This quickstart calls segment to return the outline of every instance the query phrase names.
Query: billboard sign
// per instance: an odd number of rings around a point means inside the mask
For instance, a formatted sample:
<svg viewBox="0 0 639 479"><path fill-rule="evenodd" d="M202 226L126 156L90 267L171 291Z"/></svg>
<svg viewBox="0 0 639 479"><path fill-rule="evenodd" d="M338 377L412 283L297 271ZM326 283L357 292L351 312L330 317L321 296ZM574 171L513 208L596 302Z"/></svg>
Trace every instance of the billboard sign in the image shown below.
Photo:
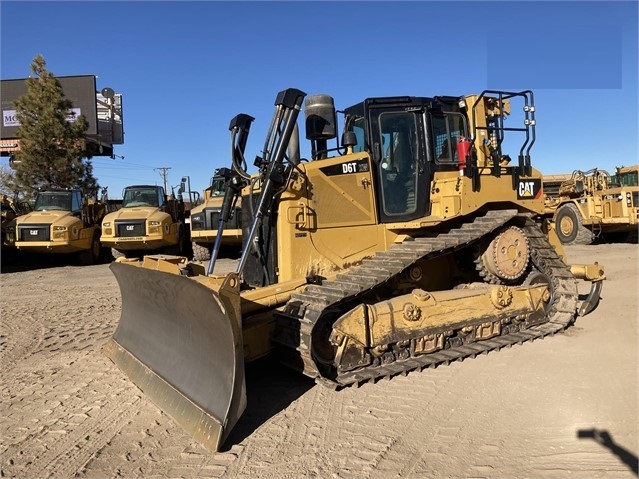
<svg viewBox="0 0 639 479"><path fill-rule="evenodd" d="M87 135L98 135L98 122L96 96L96 77L92 75L85 75L81 76L69 76L55 77L60 83L65 97L72 102L73 106L69 121L72 121L80 115L84 115L88 123ZM4 139L17 138L17 131L19 123L16 117L14 101L27 93L26 79L15 79L13 80L0 80L0 100L2 112L2 121L0 125L0 138Z"/></svg>

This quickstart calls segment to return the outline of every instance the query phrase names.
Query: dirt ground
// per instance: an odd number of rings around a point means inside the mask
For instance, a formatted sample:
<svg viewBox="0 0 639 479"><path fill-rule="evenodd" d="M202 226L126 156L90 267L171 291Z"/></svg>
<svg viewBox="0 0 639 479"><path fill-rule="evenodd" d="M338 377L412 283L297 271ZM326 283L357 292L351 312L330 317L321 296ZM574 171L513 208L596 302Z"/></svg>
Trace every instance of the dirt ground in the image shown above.
<svg viewBox="0 0 639 479"><path fill-rule="evenodd" d="M0 360L1 405L0 414L0 477L35 478L187 477L256 478L626 478L637 477L638 431L638 248L635 243L567 247L568 258L572 263L600 261L607 273L600 306L561 334L442 367L339 391L330 390L266 360L250 367L247 374L248 408L221 453L208 453L161 412L104 356L101 349L114 330L120 316L120 297L116 282L107 264L84 267L52 263L29 266L3 263L1 279ZM221 260L220 268L233 268L233 260Z"/></svg>

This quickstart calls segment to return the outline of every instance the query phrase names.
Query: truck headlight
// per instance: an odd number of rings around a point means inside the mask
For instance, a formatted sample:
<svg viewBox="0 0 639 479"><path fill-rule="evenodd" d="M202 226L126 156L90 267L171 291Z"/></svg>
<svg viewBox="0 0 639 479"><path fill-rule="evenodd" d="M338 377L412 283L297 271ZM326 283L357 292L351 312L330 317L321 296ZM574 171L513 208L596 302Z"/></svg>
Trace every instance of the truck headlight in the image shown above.
<svg viewBox="0 0 639 479"><path fill-rule="evenodd" d="M205 229L204 220L204 214L195 214L190 217L191 223L191 229L194 230L201 230Z"/></svg>

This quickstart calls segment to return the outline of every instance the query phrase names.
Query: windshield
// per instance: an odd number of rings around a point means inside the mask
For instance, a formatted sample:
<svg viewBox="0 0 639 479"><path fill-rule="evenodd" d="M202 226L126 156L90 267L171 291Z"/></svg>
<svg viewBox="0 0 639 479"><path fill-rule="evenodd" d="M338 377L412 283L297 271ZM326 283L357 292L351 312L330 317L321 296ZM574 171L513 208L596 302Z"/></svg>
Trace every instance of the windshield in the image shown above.
<svg viewBox="0 0 639 479"><path fill-rule="evenodd" d="M140 207L144 206L159 207L157 191L152 188L143 188L141 189L128 189L124 191L123 207Z"/></svg>
<svg viewBox="0 0 639 479"><path fill-rule="evenodd" d="M54 210L67 211L71 211L71 192L43 192L38 194L36 201L34 211L49 211Z"/></svg>
<svg viewBox="0 0 639 479"><path fill-rule="evenodd" d="M612 177L612 183L616 183L622 186L639 186L639 175L637 171L632 171L628 172L621 172L617 174Z"/></svg>
<svg viewBox="0 0 639 479"><path fill-rule="evenodd" d="M212 197L219 196L223 196L225 192L225 181L223 177L213 177L211 180L211 184L210 188Z"/></svg>

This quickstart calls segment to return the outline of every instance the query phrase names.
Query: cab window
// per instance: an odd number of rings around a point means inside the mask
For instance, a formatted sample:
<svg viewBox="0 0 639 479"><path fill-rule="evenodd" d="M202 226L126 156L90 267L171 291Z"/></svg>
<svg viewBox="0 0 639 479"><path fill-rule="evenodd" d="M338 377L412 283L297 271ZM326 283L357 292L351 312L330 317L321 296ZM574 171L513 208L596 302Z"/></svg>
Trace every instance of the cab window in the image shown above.
<svg viewBox="0 0 639 479"><path fill-rule="evenodd" d="M357 144L353 148L353 153L358 153L362 152L366 150L365 119L363 118L357 118L351 122L349 126L349 130L356 134Z"/></svg>
<svg viewBox="0 0 639 479"><path fill-rule="evenodd" d="M81 210L82 206L82 204L81 195L79 191L75 191L77 192L73 192L72 197L71 207L71 211L77 211Z"/></svg>
<svg viewBox="0 0 639 479"><path fill-rule="evenodd" d="M431 114L431 122L433 133L433 149L435 153L435 162L441 164L455 164L458 162L457 151L457 146L460 136L466 137L466 131L465 118L460 114L451 112L447 112L442 114Z"/></svg>

